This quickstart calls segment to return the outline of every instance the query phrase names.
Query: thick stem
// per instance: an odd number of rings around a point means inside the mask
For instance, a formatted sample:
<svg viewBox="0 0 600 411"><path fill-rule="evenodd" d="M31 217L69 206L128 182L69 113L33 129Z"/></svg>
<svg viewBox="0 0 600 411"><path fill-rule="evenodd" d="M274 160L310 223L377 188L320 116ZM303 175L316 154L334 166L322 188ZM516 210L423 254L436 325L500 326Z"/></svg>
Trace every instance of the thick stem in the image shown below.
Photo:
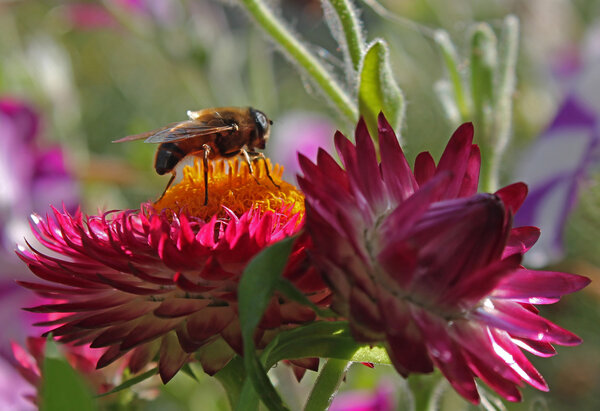
<svg viewBox="0 0 600 411"><path fill-rule="evenodd" d="M358 110L356 106L326 69L320 63L308 50L284 25L261 0L239 0L250 14L256 21L273 39L312 79L322 90L325 95L330 98L333 103L346 118L353 123L357 121L358 117Z"/></svg>
<svg viewBox="0 0 600 411"><path fill-rule="evenodd" d="M345 374L351 363L347 361L330 358L322 369L314 385L305 407L303 411L318 411L328 409L330 404L334 397Z"/></svg>

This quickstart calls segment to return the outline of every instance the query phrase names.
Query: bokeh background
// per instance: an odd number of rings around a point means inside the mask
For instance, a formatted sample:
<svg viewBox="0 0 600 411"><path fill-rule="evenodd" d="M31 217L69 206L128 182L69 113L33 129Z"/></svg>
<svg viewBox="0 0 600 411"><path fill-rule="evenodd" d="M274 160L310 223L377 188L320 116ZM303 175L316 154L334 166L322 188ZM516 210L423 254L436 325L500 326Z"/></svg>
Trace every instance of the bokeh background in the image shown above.
<svg viewBox="0 0 600 411"><path fill-rule="evenodd" d="M27 219L30 212L47 213L49 204L73 209L79 204L85 212L135 207L160 195L168 178L157 176L152 168L155 146L140 143L112 144L112 140L185 119L186 110L210 107L251 105L266 112L275 121L267 154L286 167L288 179L294 180L296 149L313 156L318 145L330 149L335 128L347 133L352 129L309 81L282 55L235 1L191 0L130 0L72 1L0 0L0 238L3 247L0 262L0 318L3 322L0 354L0 408L27 409L28 404L19 400L21 390L4 388L17 381L4 358L10 355L8 340L22 340L31 330L32 319L21 314L17 308L28 305L31 295L14 288L14 278L25 279L28 274L11 252L27 233ZM505 15L514 14L521 20L521 32L512 138L502 163L502 184L522 179L540 192L528 206L528 215L516 218L542 227L542 244L533 249L530 265L587 275L594 281L583 291L541 311L549 318L584 338L584 345L558 349L559 354L551 359L531 358L550 384L550 394L525 388L523 404L495 404L510 410L600 410L600 243L600 171L600 3L596 0L457 0L379 1L390 13L382 16L369 6L373 1L356 1L368 40L383 37L390 47L393 72L406 100L406 113L401 129L404 147L410 161L421 151L430 150L437 159L455 125L448 121L435 92L435 84L446 75L433 35L435 29L446 29L461 56L469 56L468 32L475 22L485 21L498 30ZM269 2L322 61L340 77L344 76L341 52L324 22L320 1L282 0ZM181 374L151 402L139 399L140 410L195 410L228 409L219 385L206 377L201 386ZM368 368L354 364L342 388L355 404L399 399L404 382L388 367ZM306 385L287 384L289 396L302 398ZM445 409L469 408L451 394L444 404ZM280 366L273 376L282 383L292 377Z"/></svg>

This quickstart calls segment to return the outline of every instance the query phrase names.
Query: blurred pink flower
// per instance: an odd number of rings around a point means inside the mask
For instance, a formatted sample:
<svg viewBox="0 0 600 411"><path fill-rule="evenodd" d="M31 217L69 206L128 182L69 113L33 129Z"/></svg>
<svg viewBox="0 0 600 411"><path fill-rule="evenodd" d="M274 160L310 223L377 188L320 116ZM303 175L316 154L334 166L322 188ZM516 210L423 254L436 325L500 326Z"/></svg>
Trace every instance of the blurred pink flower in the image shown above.
<svg viewBox="0 0 600 411"><path fill-rule="evenodd" d="M396 404L396 398L394 394L394 387L390 384L384 382L372 391L366 390L358 390L342 392L336 396L329 407L328 411L394 411L397 409Z"/></svg>
<svg viewBox="0 0 600 411"><path fill-rule="evenodd" d="M32 277L31 273L21 264L14 252L17 242L21 242L30 231L28 221L29 214L34 211L42 212L48 209L50 203L63 204L69 209L75 209L78 201L78 191L76 182L66 169L62 152L59 147L42 148L39 140L40 128L40 118L33 108L25 102L14 98L2 97L0 101L0 143L3 147L0 151L0 172L5 177L0 180L0 322L3 327L0 339L0 356L8 360L12 357L9 341L14 340L24 342L26 336L34 333L32 314L20 309L24 306L40 304L42 300L16 285L15 280L24 280ZM0 370L0 378L14 379L15 370L2 366ZM0 393L0 404L11 399Z"/></svg>
<svg viewBox="0 0 600 411"><path fill-rule="evenodd" d="M293 179L300 170L297 153L301 153L308 158L314 161L316 157L319 147L329 151L333 148L333 141L332 136L335 130L335 126L327 118L314 114L303 112L294 112L277 119L273 127L273 135L269 142L269 151L278 162L284 166L284 177L288 179Z"/></svg>
<svg viewBox="0 0 600 411"><path fill-rule="evenodd" d="M111 29L119 27L119 23L109 11L102 4L86 3L73 3L66 6L67 17L75 29L82 30Z"/></svg>
<svg viewBox="0 0 600 411"><path fill-rule="evenodd" d="M506 399L517 402L521 397L518 387L525 382L541 390L548 390L547 384L520 349L545 358L556 353L551 344L574 345L582 342L577 336L540 316L533 304L552 304L564 295L585 287L590 279L566 273L528 270L520 265L521 257L537 240L540 231L534 227L512 227L512 217L527 195L526 185L518 183L505 187L494 194L477 193L481 158L479 148L473 144L473 126L465 123L452 136L438 164L425 152L417 156L413 173L391 127L382 114L379 121L380 162L364 121L360 121L356 129L356 146L338 132L334 140L345 170L325 151L319 151L316 165L301 155L300 161L304 176L297 179L306 197L307 220L306 225L315 245L311 255L333 290L332 308L349 319L352 334L359 342L384 344L397 371L404 376L414 373L427 373L438 367L457 392L473 403L480 402L474 378L478 377Z"/></svg>

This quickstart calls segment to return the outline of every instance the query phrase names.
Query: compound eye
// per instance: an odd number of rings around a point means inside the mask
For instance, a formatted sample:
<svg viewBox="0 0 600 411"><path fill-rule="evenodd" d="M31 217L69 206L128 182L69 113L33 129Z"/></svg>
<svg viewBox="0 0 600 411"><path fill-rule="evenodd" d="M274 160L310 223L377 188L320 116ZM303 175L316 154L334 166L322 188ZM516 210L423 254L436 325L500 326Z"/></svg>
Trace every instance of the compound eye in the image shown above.
<svg viewBox="0 0 600 411"><path fill-rule="evenodd" d="M255 120L257 124L261 128L263 132L267 130L269 127L269 122L267 118L263 113L259 112L257 112L255 118Z"/></svg>

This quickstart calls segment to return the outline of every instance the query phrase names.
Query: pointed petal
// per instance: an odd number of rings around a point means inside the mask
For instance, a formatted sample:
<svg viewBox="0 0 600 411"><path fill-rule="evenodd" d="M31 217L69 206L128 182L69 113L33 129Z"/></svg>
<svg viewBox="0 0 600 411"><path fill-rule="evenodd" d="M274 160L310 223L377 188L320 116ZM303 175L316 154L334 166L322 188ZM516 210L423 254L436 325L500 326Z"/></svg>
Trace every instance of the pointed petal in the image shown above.
<svg viewBox="0 0 600 411"><path fill-rule="evenodd" d="M479 148L477 145L472 145L471 152L468 160L467 165L461 186L457 197L467 197L473 195L477 192L479 181L480 170L481 164L481 156Z"/></svg>
<svg viewBox="0 0 600 411"><path fill-rule="evenodd" d="M430 357L457 392L473 404L478 404L480 399L472 373L468 366L466 361L461 352L451 339L447 331L448 323L444 320L438 318L430 314L423 309L412 306L411 312L427 346Z"/></svg>
<svg viewBox="0 0 600 411"><path fill-rule="evenodd" d="M178 340L174 332L170 332L162 337L161 348L160 346L159 362L158 366L161 379L164 384L170 381L189 359L190 355L184 352L179 345Z"/></svg>
<svg viewBox="0 0 600 411"><path fill-rule="evenodd" d="M437 167L436 173L440 173L445 171L449 171L453 173L453 179L449 184L443 198L446 199L456 198L459 194L467 168L471 154L471 150L474 132L472 123L464 123L454 133L448 143L441 157Z"/></svg>
<svg viewBox="0 0 600 411"><path fill-rule="evenodd" d="M508 211L509 209L513 215L517 212L525 200L528 190L527 185L521 182L518 182L502 188L495 193L503 202Z"/></svg>
<svg viewBox="0 0 600 411"><path fill-rule="evenodd" d="M501 281L492 294L494 298L508 299L539 304L544 303L546 299L550 299L552 303L563 295L575 292L587 286L591 281L589 278L577 275L560 272L528 270L529 269L519 269Z"/></svg>
<svg viewBox="0 0 600 411"><path fill-rule="evenodd" d="M581 339L571 332L560 327L546 319L522 307L520 304L512 302L499 300L494 300L493 307L486 305L473 312L473 316L480 319L489 325L506 331L513 336L562 345L577 345L581 343Z"/></svg>
<svg viewBox="0 0 600 411"><path fill-rule="evenodd" d="M524 254L536 243L541 233L539 228L525 226L523 227L513 228L510 233L507 243L503 252L503 258L509 255L517 253Z"/></svg>
<svg viewBox="0 0 600 411"><path fill-rule="evenodd" d="M425 184L435 175L436 167L435 162L433 158L429 152L422 152L415 158L414 172L417 183L421 186Z"/></svg>
<svg viewBox="0 0 600 411"><path fill-rule="evenodd" d="M413 194L417 187L417 183L398 141L392 127L381 113L378 118L379 143L380 147L381 163L381 170L384 182L395 203L398 204Z"/></svg>

